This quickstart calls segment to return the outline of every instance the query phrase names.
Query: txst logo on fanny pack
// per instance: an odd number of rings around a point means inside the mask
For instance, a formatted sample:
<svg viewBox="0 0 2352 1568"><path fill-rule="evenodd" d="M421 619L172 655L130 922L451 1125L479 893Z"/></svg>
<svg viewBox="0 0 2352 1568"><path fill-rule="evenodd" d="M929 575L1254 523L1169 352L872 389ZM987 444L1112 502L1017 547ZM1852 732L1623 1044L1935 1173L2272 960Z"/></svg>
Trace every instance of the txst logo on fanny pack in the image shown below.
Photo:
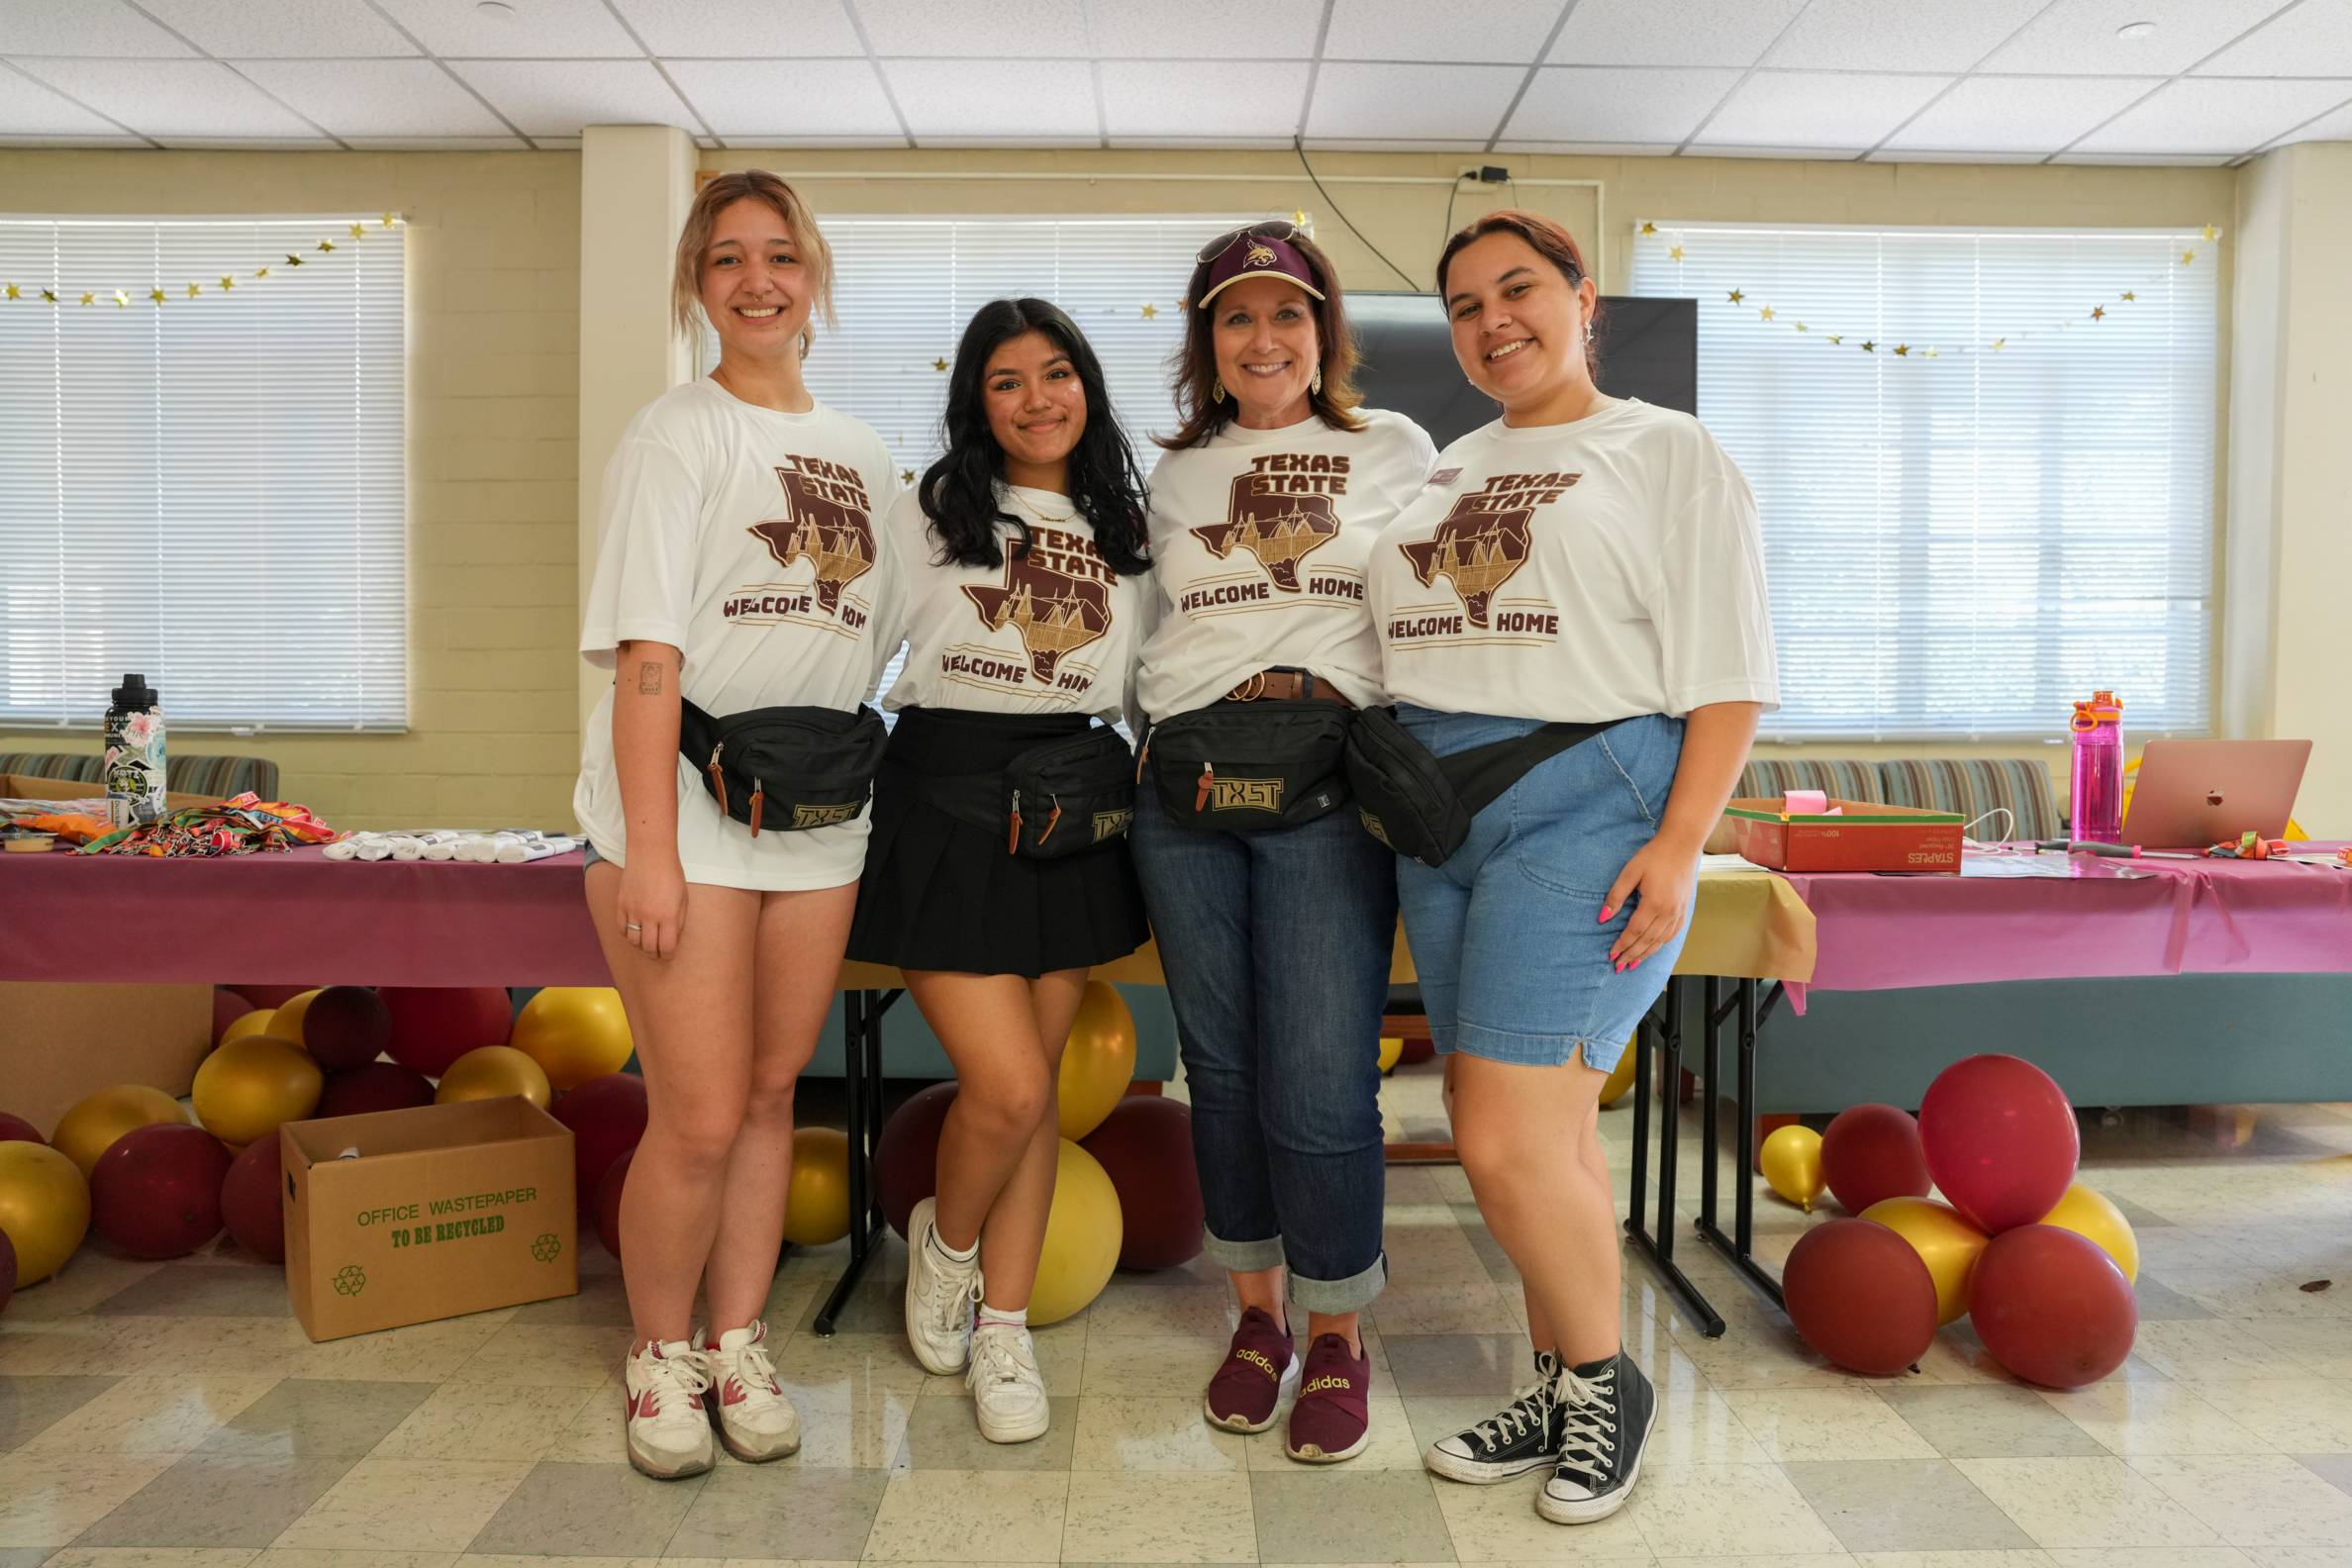
<svg viewBox="0 0 2352 1568"><path fill-rule="evenodd" d="M861 607L842 605L844 587L873 570L877 546L870 519L870 501L861 477L853 467L818 458L789 454L773 469L787 502L787 516L754 523L747 531L762 541L776 564L787 567L806 562L816 574L812 590L778 585L746 589L724 605L726 619L759 623L807 615L813 608L853 630L863 627L866 617Z"/></svg>
<svg viewBox="0 0 2352 1568"><path fill-rule="evenodd" d="M1428 539L1400 542L1399 546L1419 582L1426 588L1443 575L1461 602L1469 627L1489 631L1495 592L1525 564L1531 545L1531 526L1535 508L1557 501L1583 475L1556 473L1491 475L1480 490L1458 498ZM1461 632L1461 622L1447 615L1391 622L1390 640ZM1495 630L1545 630L1538 627L1509 626ZM1549 630L1556 632L1556 615L1536 618L1553 623Z"/></svg>
<svg viewBox="0 0 2352 1568"><path fill-rule="evenodd" d="M795 829L808 829L834 825L852 820L862 811L862 804L797 805L793 808L791 826Z"/></svg>
<svg viewBox="0 0 2352 1568"><path fill-rule="evenodd" d="M1132 808L1094 813L1092 827L1094 842L1101 842L1110 837L1126 833L1130 828L1134 814Z"/></svg>
<svg viewBox="0 0 2352 1568"><path fill-rule="evenodd" d="M1280 778L1239 778L1216 777L1211 780L1205 804L1206 809L1223 811L1231 810L1262 811L1275 814L1281 810L1284 785Z"/></svg>

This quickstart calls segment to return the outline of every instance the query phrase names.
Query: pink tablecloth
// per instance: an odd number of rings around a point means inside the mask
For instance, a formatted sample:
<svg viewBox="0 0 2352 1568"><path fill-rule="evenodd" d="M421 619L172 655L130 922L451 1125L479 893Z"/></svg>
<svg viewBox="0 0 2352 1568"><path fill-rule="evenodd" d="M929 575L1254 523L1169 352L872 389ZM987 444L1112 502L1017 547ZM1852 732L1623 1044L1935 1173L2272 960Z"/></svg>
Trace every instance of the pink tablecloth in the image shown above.
<svg viewBox="0 0 2352 1568"><path fill-rule="evenodd" d="M0 981L137 980L159 983L463 985L610 985L582 892L582 856L575 852L520 866L418 862L335 863L316 848L285 853L191 860L50 854L0 854Z"/></svg>
<svg viewBox="0 0 2352 1568"><path fill-rule="evenodd" d="M2352 972L2352 871L2293 863L2199 859L2130 861L2136 876L2115 874L2122 862L2091 861L2075 879L1789 874L1787 879L1815 916L1818 956L1812 987L1836 990L1872 990L2017 980L2205 973ZM1792 998L1802 1006L1802 987L1791 986Z"/></svg>

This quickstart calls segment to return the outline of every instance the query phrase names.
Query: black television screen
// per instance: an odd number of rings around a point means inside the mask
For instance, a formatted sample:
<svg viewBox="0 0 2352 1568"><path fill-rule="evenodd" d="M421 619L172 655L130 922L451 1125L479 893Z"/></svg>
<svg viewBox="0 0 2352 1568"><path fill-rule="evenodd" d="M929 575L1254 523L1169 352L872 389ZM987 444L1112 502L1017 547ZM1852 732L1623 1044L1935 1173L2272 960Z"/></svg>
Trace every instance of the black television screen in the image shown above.
<svg viewBox="0 0 2352 1568"><path fill-rule="evenodd" d="M1367 406L1392 410L1416 420L1441 447L1498 416L1497 405L1469 385L1454 358L1448 325L1436 297L1428 294L1349 292L1344 303L1363 355L1357 378ZM1601 387L1604 392L1697 414L1697 302L1686 298L1605 297L1598 332Z"/></svg>

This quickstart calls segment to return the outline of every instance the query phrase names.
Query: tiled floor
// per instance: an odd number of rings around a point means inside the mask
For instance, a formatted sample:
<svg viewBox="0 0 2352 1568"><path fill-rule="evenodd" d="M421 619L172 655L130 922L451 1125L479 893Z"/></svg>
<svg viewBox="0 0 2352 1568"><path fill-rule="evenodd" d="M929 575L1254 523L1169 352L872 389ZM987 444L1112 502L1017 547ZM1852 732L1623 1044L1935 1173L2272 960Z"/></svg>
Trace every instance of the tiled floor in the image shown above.
<svg viewBox="0 0 2352 1568"><path fill-rule="evenodd" d="M1388 1234L1395 1284L1372 1313L1375 1440L1345 1467L1290 1465L1274 1432L1248 1440L1204 1425L1198 1398L1231 1322L1223 1287L1207 1267L1117 1279L1087 1314L1038 1335L1055 1421L1045 1440L1000 1449L978 1439L959 1380L927 1377L897 1332L903 1254L892 1246L831 1340L808 1330L816 1301L840 1268L841 1247L791 1258L769 1306L779 1368L803 1412L808 1441L798 1459L660 1486L622 1462L614 1372L629 1330L612 1261L590 1243L579 1298L314 1346L289 1317L275 1274L227 1254L151 1265L85 1250L58 1280L21 1293L0 1319L0 1567L389 1568L584 1563L1263 1563L1573 1561L1618 1568L2230 1568L2352 1565L2352 1107L2280 1107L2185 1119L2148 1113L2087 1130L2086 1173L2135 1221L2144 1256L2138 1349L2106 1384L2063 1396L2022 1388L1990 1363L1965 1325L1946 1330L1915 1376L1872 1382L1830 1370L1712 1258L1683 1243L1686 1265L1732 1321L1724 1338L1707 1341L1637 1263L1627 1265L1625 1331L1661 1391L1661 1421L1634 1504L1603 1524L1563 1529L1533 1516L1532 1481L1481 1490L1434 1481L1419 1468L1419 1445L1496 1407L1525 1364L1517 1284L1451 1167L1391 1172ZM1437 1133L1433 1068L1412 1068L1386 1091L1397 1136ZM1760 1251L1782 1257L1808 1220L1766 1201ZM1629 1117L1606 1116L1620 1169Z"/></svg>

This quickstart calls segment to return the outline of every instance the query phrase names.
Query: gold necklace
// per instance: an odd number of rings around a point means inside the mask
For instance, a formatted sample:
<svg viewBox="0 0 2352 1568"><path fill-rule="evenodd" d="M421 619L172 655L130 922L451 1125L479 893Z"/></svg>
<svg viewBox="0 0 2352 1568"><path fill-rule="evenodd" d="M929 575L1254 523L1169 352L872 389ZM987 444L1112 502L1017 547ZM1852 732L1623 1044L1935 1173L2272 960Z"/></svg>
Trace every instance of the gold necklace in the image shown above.
<svg viewBox="0 0 2352 1568"><path fill-rule="evenodd" d="M1074 506L1071 513L1057 517L1046 514L1023 495L1017 487L1009 485L1005 488L1012 499L1038 521L1049 524L1068 524L1077 520Z"/></svg>

